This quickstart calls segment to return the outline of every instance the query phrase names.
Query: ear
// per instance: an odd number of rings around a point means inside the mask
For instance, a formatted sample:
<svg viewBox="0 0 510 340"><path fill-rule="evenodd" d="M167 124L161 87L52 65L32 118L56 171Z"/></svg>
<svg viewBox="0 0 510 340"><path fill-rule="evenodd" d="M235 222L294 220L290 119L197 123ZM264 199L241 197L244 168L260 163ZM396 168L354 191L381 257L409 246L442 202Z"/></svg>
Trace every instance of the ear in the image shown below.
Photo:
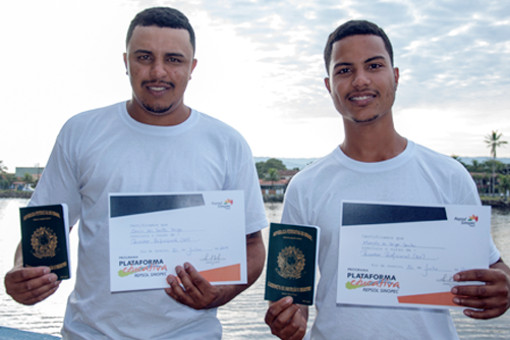
<svg viewBox="0 0 510 340"><path fill-rule="evenodd" d="M123 56L123 58L126 70L126 74L128 74L128 66L127 57L127 53L124 53Z"/></svg>
<svg viewBox="0 0 510 340"><path fill-rule="evenodd" d="M395 85L395 89L397 88L399 79L399 71L398 67L395 67L394 70L394 75Z"/></svg>
<svg viewBox="0 0 510 340"><path fill-rule="evenodd" d="M324 78L324 83L329 93L331 93L331 90L330 79L331 78L328 77Z"/></svg>
<svg viewBox="0 0 510 340"><path fill-rule="evenodd" d="M191 75L196 66L198 62L198 60L197 59L193 59L192 63L191 68L189 79L191 79Z"/></svg>

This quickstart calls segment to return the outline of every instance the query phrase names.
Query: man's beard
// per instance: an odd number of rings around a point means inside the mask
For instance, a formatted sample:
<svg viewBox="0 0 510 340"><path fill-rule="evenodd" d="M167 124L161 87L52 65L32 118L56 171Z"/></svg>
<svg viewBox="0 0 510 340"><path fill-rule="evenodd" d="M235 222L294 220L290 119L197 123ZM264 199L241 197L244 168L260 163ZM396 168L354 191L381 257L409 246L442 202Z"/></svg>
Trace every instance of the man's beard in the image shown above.
<svg viewBox="0 0 510 340"><path fill-rule="evenodd" d="M170 111L173 105L171 104L170 106L166 107L153 107L147 104L143 103L142 104L145 110L152 114L157 116L161 116L166 115L168 111Z"/></svg>

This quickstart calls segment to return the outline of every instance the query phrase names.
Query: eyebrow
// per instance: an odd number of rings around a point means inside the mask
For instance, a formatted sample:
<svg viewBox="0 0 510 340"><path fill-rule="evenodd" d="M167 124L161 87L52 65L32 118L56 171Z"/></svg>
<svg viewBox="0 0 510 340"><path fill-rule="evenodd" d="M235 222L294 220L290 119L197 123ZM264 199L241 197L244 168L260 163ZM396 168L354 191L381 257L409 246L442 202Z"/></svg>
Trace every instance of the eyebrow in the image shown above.
<svg viewBox="0 0 510 340"><path fill-rule="evenodd" d="M367 59L363 62L364 64L369 63L375 60L383 59L383 60L385 59L384 56L375 56ZM337 67L344 66L350 66L354 64L352 63L344 62L340 62L336 64L335 64L333 69L336 69Z"/></svg>
<svg viewBox="0 0 510 340"><path fill-rule="evenodd" d="M135 54L153 54L153 52L149 50L140 49L133 52ZM177 53L173 52L175 53L166 53L165 56L168 57L186 57L181 53Z"/></svg>

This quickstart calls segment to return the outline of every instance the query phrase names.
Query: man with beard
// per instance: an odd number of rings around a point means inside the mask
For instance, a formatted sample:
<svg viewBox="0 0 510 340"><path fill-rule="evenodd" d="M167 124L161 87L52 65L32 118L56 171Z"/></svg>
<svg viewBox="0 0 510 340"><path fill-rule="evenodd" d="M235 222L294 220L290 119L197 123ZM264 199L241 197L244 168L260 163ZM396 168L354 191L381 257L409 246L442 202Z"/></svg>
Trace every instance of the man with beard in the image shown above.
<svg viewBox="0 0 510 340"><path fill-rule="evenodd" d="M142 11L132 21L127 34L124 60L132 89L132 97L129 101L79 114L70 119L61 130L43 175L29 205L65 203L69 206L70 226L80 220L78 262L75 288L68 301L62 332L64 339L221 339L221 326L216 316L216 308L228 302L254 282L261 273L265 256L260 230L267 225L259 184L250 148L238 132L216 119L187 107L183 102L184 93L196 65L194 32L187 18L180 12L172 8L158 7ZM176 267L177 276L168 275L168 289L111 294L109 289L108 212L108 193L193 192L211 190L243 190L245 199L246 237L248 282L244 285L212 285L201 276L189 262ZM19 246L14 267L5 277L6 291L18 302L29 305L42 301L57 290L59 283L48 267L23 268Z"/></svg>

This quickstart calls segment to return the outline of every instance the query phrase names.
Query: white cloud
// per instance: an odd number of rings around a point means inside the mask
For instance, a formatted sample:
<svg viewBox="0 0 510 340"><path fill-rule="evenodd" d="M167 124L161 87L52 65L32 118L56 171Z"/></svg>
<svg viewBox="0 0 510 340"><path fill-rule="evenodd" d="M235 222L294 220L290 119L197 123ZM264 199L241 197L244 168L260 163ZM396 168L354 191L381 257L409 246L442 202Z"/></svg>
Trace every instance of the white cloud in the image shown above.
<svg viewBox="0 0 510 340"><path fill-rule="evenodd" d="M375 22L385 29L394 45L395 58L401 77L395 110L397 125L406 136L445 153L474 156L487 154L482 137L495 128L510 138L508 119L510 77L510 2L491 0L466 2L461 0L420 2L408 0L375 1L369 0L346 1L326 0L241 1L217 0L174 0L171 4L188 15L197 32L197 55L199 62L186 97L189 104L236 127L246 136L256 155L287 157L318 157L340 142L343 136L341 122L323 85L324 69L322 54L327 35L344 20L364 18ZM4 51L0 56L3 68L1 88L3 111L0 121L0 159L10 167L45 163L56 135L64 121L77 112L129 98L130 90L122 61L126 29L132 17L144 7L169 4L162 0L87 0L58 0L52 1L26 0L21 2L3 2L0 6L0 26ZM416 129L430 122L435 122L429 129ZM509 148L500 152L501 156L510 156Z"/></svg>

